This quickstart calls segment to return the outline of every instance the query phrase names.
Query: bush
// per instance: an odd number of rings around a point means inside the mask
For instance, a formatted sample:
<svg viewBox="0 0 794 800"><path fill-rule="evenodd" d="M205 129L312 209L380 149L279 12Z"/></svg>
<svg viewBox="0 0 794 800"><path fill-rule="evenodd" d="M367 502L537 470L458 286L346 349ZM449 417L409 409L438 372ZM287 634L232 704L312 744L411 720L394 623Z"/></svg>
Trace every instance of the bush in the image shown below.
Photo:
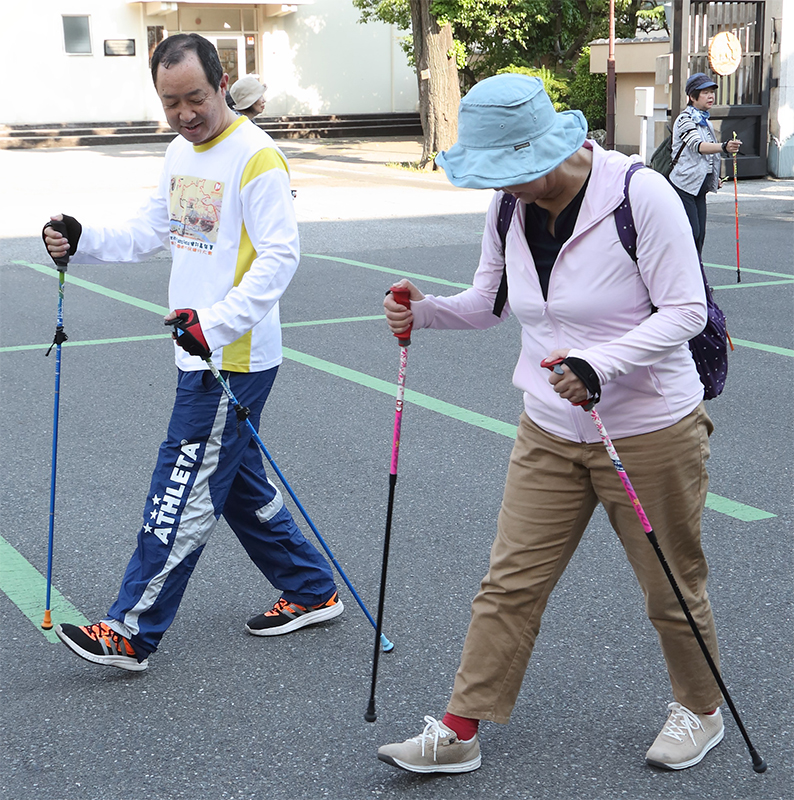
<svg viewBox="0 0 794 800"><path fill-rule="evenodd" d="M541 78L545 90L551 100L556 111L561 111L569 108L569 84L568 79L556 75L545 67L533 68L511 65L500 70L495 74L516 73Z"/></svg>
<svg viewBox="0 0 794 800"><path fill-rule="evenodd" d="M590 47L584 47L574 71L574 78L570 81L568 103L570 108L581 110L588 122L590 129L606 128L606 74L591 74L589 69L590 61Z"/></svg>

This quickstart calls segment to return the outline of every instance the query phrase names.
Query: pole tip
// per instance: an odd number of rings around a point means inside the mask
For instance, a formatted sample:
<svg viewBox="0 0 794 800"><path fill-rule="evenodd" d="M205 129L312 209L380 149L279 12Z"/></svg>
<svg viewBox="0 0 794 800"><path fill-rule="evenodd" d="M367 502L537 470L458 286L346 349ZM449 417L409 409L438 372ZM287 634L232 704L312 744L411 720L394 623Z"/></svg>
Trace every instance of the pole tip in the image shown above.
<svg viewBox="0 0 794 800"><path fill-rule="evenodd" d="M767 764L763 758L756 752L752 756L753 764L753 768L755 772L760 774L765 772L767 769Z"/></svg>
<svg viewBox="0 0 794 800"><path fill-rule="evenodd" d="M371 700L365 713L364 717L365 721L372 723L376 721L377 717L374 705L374 701Z"/></svg>
<svg viewBox="0 0 794 800"><path fill-rule="evenodd" d="M394 643L387 639L385 635L381 634L381 638L382 648L383 652L386 653L391 652L394 648Z"/></svg>
<svg viewBox="0 0 794 800"><path fill-rule="evenodd" d="M40 627L45 630L49 630L53 627L51 619L51 611L47 608L44 613L44 617Z"/></svg>

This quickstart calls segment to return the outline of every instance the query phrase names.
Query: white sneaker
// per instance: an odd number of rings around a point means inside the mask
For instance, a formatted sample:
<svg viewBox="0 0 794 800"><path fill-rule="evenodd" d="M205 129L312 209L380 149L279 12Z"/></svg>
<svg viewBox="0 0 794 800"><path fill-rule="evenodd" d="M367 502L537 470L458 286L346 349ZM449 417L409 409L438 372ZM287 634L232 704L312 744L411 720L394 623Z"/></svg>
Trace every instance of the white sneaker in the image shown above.
<svg viewBox="0 0 794 800"><path fill-rule="evenodd" d="M666 724L646 754L646 761L649 765L674 770L688 768L700 762L708 752L722 740L724 735L724 726L720 709L711 715L696 714L677 702L668 704L669 714Z"/></svg>
<svg viewBox="0 0 794 800"><path fill-rule="evenodd" d="M379 760L408 771L419 773L459 773L473 771L480 767L481 759L478 736L464 742L460 741L454 731L449 729L430 715L424 717L425 727L421 734L404 742L386 745L379 748L378 753Z"/></svg>

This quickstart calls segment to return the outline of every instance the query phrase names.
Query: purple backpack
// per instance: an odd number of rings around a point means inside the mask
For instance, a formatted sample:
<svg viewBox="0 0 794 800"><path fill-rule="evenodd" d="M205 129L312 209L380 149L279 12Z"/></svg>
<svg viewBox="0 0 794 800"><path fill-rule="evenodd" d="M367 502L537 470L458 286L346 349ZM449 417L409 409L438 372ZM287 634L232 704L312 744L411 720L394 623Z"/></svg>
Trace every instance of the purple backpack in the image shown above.
<svg viewBox="0 0 794 800"><path fill-rule="evenodd" d="M715 399L723 390L726 381L728 364L727 349L728 339L725 316L714 300L712 290L707 281L702 261L699 256L700 267L705 289L708 319L704 330L688 342L704 391L704 399ZM636 253L637 235L628 194L630 179L637 170L645 167L640 163L633 163L627 171L624 184L624 200L614 213L617 231L622 247L636 264ZM503 252L516 200L512 195L505 194L501 200L497 222L497 230L500 236ZM492 312L500 317L507 298L507 277L504 269Z"/></svg>
<svg viewBox="0 0 794 800"><path fill-rule="evenodd" d="M706 277L702 261L699 255L699 262L705 290L707 307L707 321L704 330L688 342L690 350L704 388L704 399L713 399L722 393L726 381L728 365L727 345L728 339L725 316L714 300L712 290ZM621 243L629 256L636 262L636 251L637 235L628 194L630 179L637 170L645 167L640 163L634 163L627 171L624 184L624 200L614 213L617 230Z"/></svg>

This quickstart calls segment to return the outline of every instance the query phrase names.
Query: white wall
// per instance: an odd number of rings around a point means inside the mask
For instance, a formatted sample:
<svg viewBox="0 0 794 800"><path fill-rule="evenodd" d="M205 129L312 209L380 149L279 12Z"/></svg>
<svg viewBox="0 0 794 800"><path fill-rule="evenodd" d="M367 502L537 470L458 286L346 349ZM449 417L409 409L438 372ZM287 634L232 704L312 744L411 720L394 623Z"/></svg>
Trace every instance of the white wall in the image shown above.
<svg viewBox="0 0 794 800"><path fill-rule="evenodd" d="M7 77L0 106L0 122L21 124L46 122L105 121L146 118L146 93L151 91L151 80L146 84L147 56L145 28L141 23L141 6L127 4L122 0L29 0L5 6L3 19L6 24L0 54L0 66ZM91 55L71 55L64 52L62 14L89 14L92 48ZM136 57L104 57L104 39L136 39Z"/></svg>
<svg viewBox="0 0 794 800"><path fill-rule="evenodd" d="M262 36L263 56L262 78L268 86L266 115L350 113L379 113L395 111L416 111L418 99L416 77L399 45L397 29L378 23L358 24L359 13L350 0L316 0L313 5L298 7L297 13L266 22Z"/></svg>
<svg viewBox="0 0 794 800"><path fill-rule="evenodd" d="M4 5L2 18L5 23L0 48L0 68L7 78L0 90L0 124L31 124L165 120L149 75L146 24L163 24L165 18L147 19L143 3L128 3L124 0L18 0ZM260 74L269 88L266 115L373 113L417 110L416 79L397 43L397 32L380 23L358 24L358 13L350 0L317 0L311 5L298 6L297 13L268 19L260 9ZM90 14L92 55L69 55L64 52L61 14ZM105 39L131 39L136 41L136 57L105 57L103 49Z"/></svg>

